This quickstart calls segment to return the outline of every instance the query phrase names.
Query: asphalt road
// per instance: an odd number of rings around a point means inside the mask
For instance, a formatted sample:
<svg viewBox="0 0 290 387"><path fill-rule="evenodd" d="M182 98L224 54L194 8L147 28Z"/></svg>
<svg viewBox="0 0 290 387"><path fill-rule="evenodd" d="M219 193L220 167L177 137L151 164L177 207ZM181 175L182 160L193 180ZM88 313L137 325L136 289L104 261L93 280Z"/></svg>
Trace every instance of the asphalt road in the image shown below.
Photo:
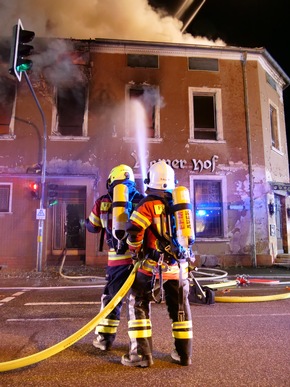
<svg viewBox="0 0 290 387"><path fill-rule="evenodd" d="M189 367L182 367L171 362L170 353L172 349L171 324L164 304L152 304L153 344L154 366L145 369L121 366L120 357L128 351L127 326L124 306L117 339L112 350L106 354L92 347L93 331L69 347L53 356L29 366L0 373L0 387L36 386L40 387L53 386L92 386L117 387L199 386L203 387L264 386L290 386L290 299L276 301L241 303L216 303L212 305L192 306L194 340L193 357L193 365ZM41 281L23 281L17 287L17 281L2 280L0 287L0 363L28 356L52 346L68 337L90 321L99 312L99 302L102 288L98 281L67 281L64 287L42 287ZM223 290L220 294L233 295L261 295L281 293L288 291L288 286L255 284L236 289Z"/></svg>

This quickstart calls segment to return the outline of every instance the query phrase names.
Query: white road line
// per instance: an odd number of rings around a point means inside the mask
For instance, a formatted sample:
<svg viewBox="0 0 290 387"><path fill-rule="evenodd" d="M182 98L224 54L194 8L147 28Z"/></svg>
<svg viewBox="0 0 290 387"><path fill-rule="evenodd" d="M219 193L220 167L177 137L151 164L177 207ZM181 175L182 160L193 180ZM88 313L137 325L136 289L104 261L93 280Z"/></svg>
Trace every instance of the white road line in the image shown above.
<svg viewBox="0 0 290 387"><path fill-rule="evenodd" d="M81 317L70 317L66 318L34 318L36 319L30 318L26 318L20 319L22 318L16 319L7 319L6 322L40 322L47 321L64 320L69 320L84 319Z"/></svg>
<svg viewBox="0 0 290 387"><path fill-rule="evenodd" d="M15 297L22 295L25 291L20 291L22 292L17 292L13 294L13 295L9 297L5 297L5 298L0 300L1 301L0 306L3 306L3 303L6 303L15 299Z"/></svg>
<svg viewBox="0 0 290 387"><path fill-rule="evenodd" d="M61 286L41 287L24 287L26 286L20 287L11 287L9 286L5 287L1 287L0 290L6 290L10 289L27 291L28 290L53 290L72 289L76 289L95 288L102 288L105 286L105 282L99 285L85 285L75 286L77 285L69 286L71 285L65 286Z"/></svg>
<svg viewBox="0 0 290 387"><path fill-rule="evenodd" d="M25 291L20 291L22 292L17 292L12 295L12 296L16 297L21 295L25 293Z"/></svg>
<svg viewBox="0 0 290 387"><path fill-rule="evenodd" d="M3 299L0 301L5 303L10 301L16 298L14 297L7 297Z"/></svg>
<svg viewBox="0 0 290 387"><path fill-rule="evenodd" d="M26 303L23 305L28 306L36 306L59 305L98 305L102 303L100 302L29 302L31 303Z"/></svg>

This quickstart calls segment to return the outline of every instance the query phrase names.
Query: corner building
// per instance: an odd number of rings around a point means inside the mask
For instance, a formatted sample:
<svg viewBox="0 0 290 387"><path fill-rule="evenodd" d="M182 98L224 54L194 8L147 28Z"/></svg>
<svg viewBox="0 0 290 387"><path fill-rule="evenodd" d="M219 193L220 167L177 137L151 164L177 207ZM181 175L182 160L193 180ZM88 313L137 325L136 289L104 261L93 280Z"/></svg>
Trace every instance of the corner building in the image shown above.
<svg viewBox="0 0 290 387"><path fill-rule="evenodd" d="M84 220L88 215L96 198L106 192L106 181L111 168L123 162L133 168L139 189L143 190L144 173L151 163L163 159L174 168L179 185L184 185L189 189L194 211L196 242L193 247L198 265L213 266L272 266L279 254L289 254L290 201L288 195L290 191L287 143L282 92L290 84L290 79L266 50L262 48L219 47L95 39L91 40L51 40L35 53L33 70L29 75L46 120L47 141L44 145L45 130L39 111L24 79L19 83L5 71L5 63L1 64L1 81L8 98L0 100L0 193L1 241L0 267L36 268L40 199L32 197L31 183L38 182L44 191L43 248L41 259L42 267L56 261L66 245L69 258L93 266L105 258L106 251L102 251L100 237L85 232ZM52 61L42 68L40 59L47 51ZM45 163L45 183L41 185L42 167Z"/></svg>

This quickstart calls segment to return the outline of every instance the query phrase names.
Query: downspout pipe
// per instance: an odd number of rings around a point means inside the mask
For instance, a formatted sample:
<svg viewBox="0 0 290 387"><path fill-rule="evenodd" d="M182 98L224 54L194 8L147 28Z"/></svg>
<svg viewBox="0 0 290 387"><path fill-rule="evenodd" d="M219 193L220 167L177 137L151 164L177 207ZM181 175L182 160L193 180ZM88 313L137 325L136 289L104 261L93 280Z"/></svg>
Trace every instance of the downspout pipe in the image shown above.
<svg viewBox="0 0 290 387"><path fill-rule="evenodd" d="M242 67L243 79L244 101L245 111L246 133L247 137L248 157L249 182L250 207L251 225L251 250L252 266L257 268L256 250L256 246L255 223L254 198L253 178L252 155L251 136L251 132L249 114L248 88L247 75L246 71L247 57L247 52L242 52Z"/></svg>

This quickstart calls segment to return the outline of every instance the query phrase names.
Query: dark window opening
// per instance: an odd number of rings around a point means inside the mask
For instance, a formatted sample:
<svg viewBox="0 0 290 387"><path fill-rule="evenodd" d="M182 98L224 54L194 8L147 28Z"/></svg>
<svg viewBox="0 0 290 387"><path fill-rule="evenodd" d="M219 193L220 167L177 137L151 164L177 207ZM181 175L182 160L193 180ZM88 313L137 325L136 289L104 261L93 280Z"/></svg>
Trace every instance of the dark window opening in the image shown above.
<svg viewBox="0 0 290 387"><path fill-rule="evenodd" d="M150 138L154 138L155 134L155 123L156 107L155 102L156 104L156 90L153 88L147 88L137 87L135 88L130 88L129 93L130 100L131 99L138 99L142 104L145 110L146 118L147 132L147 136Z"/></svg>
<svg viewBox="0 0 290 387"><path fill-rule="evenodd" d="M0 213L5 213L10 211L10 202L11 186L8 184L1 184L0 187Z"/></svg>
<svg viewBox="0 0 290 387"><path fill-rule="evenodd" d="M14 84L16 83L5 77L0 77L0 135L6 135L10 134L10 124L13 110L13 106L15 98L16 89Z"/></svg>
<svg viewBox="0 0 290 387"><path fill-rule="evenodd" d="M276 148L277 149L279 149L279 143L278 128L277 115L277 111L271 104L270 106L270 120L271 136L272 146Z"/></svg>
<svg viewBox="0 0 290 387"><path fill-rule="evenodd" d="M217 138L216 116L215 105L215 96L208 96L194 95L193 98L194 123L194 139L216 140Z"/></svg>
<svg viewBox="0 0 290 387"><path fill-rule="evenodd" d="M61 135L66 136L83 136L83 126L85 110L86 102L86 86L78 86L74 88L59 88L57 92L57 102L58 124L58 131Z"/></svg>

